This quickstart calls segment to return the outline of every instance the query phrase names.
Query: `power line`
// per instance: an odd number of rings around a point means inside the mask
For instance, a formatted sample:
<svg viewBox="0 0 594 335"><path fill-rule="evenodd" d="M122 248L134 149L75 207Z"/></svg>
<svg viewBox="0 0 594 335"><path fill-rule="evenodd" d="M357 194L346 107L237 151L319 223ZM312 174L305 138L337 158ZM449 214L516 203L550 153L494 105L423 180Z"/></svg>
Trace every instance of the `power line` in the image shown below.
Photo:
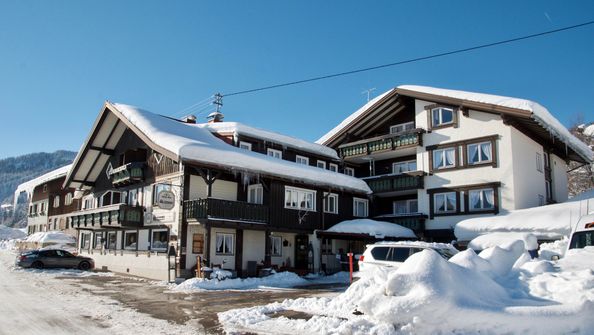
<svg viewBox="0 0 594 335"><path fill-rule="evenodd" d="M533 34L499 41L445 52L415 58L396 62L359 69L321 76L295 81L278 84L240 91L224 94L222 95L226 97L250 93L272 89L300 84L327 79L342 76L363 72L405 64L456 54L495 46L519 41L547 35L578 28L594 24L594 20L570 26Z"/></svg>

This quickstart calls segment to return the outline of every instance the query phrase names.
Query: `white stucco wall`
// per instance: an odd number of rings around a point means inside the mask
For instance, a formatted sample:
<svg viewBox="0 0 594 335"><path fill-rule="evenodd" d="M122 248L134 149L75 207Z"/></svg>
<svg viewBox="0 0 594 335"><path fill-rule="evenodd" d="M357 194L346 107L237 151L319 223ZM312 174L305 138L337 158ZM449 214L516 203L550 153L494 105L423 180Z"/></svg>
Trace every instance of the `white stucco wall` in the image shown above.
<svg viewBox="0 0 594 335"><path fill-rule="evenodd" d="M568 198L568 184L567 171L568 167L564 160L557 156L553 154L550 155L551 163L552 184L553 194L553 199L557 202L565 202Z"/></svg>
<svg viewBox="0 0 594 335"><path fill-rule="evenodd" d="M284 263L291 268L294 264L295 254L295 235L297 235L293 233L281 232L274 232L273 230L272 235L275 236L280 236L282 241L288 241L288 245L282 247L282 256L272 256L271 259L272 264L276 265L280 267Z"/></svg>
<svg viewBox="0 0 594 335"><path fill-rule="evenodd" d="M514 209L519 209L539 206L539 199L538 195L546 196L545 179L543 161L544 163L543 147L513 127L509 127L511 130L513 151L512 152L513 165L514 191ZM541 158L541 171L537 171L537 152Z"/></svg>
<svg viewBox="0 0 594 335"><path fill-rule="evenodd" d="M211 228L210 245L210 264L220 264L223 269L235 270L235 254L239 251L236 250L237 242L237 237L235 229L223 228L219 228L214 227ZM216 232L221 233L229 233L235 235L234 240L234 251L233 255L216 255Z"/></svg>
<svg viewBox="0 0 594 335"><path fill-rule="evenodd" d="M103 269L114 272L128 274L158 280L168 280L168 258L165 253L159 253L144 251L137 252L117 250L118 251L82 250L79 254L93 258L95 262L95 268L99 270ZM171 277L172 281L175 277L175 274L172 270ZM174 262L173 258L171 261Z"/></svg>

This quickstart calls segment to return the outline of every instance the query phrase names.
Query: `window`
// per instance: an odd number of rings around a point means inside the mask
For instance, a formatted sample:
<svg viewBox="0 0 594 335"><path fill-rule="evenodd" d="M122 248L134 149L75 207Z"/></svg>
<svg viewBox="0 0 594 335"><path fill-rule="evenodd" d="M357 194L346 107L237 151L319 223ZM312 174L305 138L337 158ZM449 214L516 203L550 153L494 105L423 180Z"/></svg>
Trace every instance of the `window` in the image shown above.
<svg viewBox="0 0 594 335"><path fill-rule="evenodd" d="M83 233L81 237L81 249L87 249L90 247L91 235L90 233Z"/></svg>
<svg viewBox="0 0 594 335"><path fill-rule="evenodd" d="M354 168L346 167L344 169L344 174L346 174L346 175L354 177L355 176L355 172Z"/></svg>
<svg viewBox="0 0 594 335"><path fill-rule="evenodd" d="M338 165L336 164L330 163L329 166L329 170L333 172L338 172Z"/></svg>
<svg viewBox="0 0 594 335"><path fill-rule="evenodd" d="M151 250L166 250L167 248L168 241L167 234L167 230L163 229L164 230L153 230L152 232L151 245Z"/></svg>
<svg viewBox="0 0 594 335"><path fill-rule="evenodd" d="M472 211L490 210L494 208L494 189L480 189L478 190L469 190L468 194L469 196L469 210Z"/></svg>
<svg viewBox="0 0 594 335"><path fill-rule="evenodd" d="M434 127L443 125L452 124L454 120L453 119L453 109L444 107L437 107L439 108L435 108L431 109L431 113L432 125Z"/></svg>
<svg viewBox="0 0 594 335"><path fill-rule="evenodd" d="M304 156L296 155L296 163L304 165L309 165L309 158Z"/></svg>
<svg viewBox="0 0 594 335"><path fill-rule="evenodd" d="M456 192L448 192L446 193L440 193L434 194L434 209L435 213L449 213L456 212L457 208Z"/></svg>
<svg viewBox="0 0 594 335"><path fill-rule="evenodd" d="M302 210L315 211L316 209L315 201L316 191L285 186L285 208L296 209Z"/></svg>
<svg viewBox="0 0 594 335"><path fill-rule="evenodd" d="M324 193L324 199L323 204L324 212L326 213L330 213L337 214L338 212L338 195L333 193Z"/></svg>
<svg viewBox="0 0 594 335"><path fill-rule="evenodd" d="M353 216L358 217L367 217L368 215L368 199L354 198L353 201Z"/></svg>
<svg viewBox="0 0 594 335"><path fill-rule="evenodd" d="M58 208L60 205L60 196L58 195L54 197L53 206L54 208Z"/></svg>
<svg viewBox="0 0 594 335"><path fill-rule="evenodd" d="M124 241L124 248L127 249L137 249L137 243L138 241L137 236L137 232L135 231L133 232L125 232Z"/></svg>
<svg viewBox="0 0 594 335"><path fill-rule="evenodd" d="M403 214L418 213L418 203L417 199L407 199L409 200L404 200L394 201L393 204L393 214Z"/></svg>
<svg viewBox="0 0 594 335"><path fill-rule="evenodd" d="M224 233L216 233L216 254L221 255L233 255L234 253L234 234Z"/></svg>
<svg viewBox="0 0 594 335"><path fill-rule="evenodd" d="M94 200L93 196L88 196L84 198L83 203L83 209L90 209L94 208Z"/></svg>
<svg viewBox="0 0 594 335"><path fill-rule="evenodd" d="M101 249L103 245L103 237L102 233L95 233L94 249Z"/></svg>
<svg viewBox="0 0 594 335"><path fill-rule="evenodd" d="M276 257L281 257L282 255L282 237L278 236L270 236L271 248L271 256Z"/></svg>
<svg viewBox="0 0 594 335"><path fill-rule="evenodd" d="M47 184L44 184L43 187L43 193L46 193L48 188Z"/></svg>
<svg viewBox="0 0 594 335"><path fill-rule="evenodd" d="M410 121L412 122L408 122L400 124L395 125L390 127L390 132L391 134L395 134L403 132L407 130L415 129L414 128L414 121Z"/></svg>
<svg viewBox="0 0 594 335"><path fill-rule="evenodd" d="M406 172L412 171L416 171L417 167L416 160L413 160L409 161L393 163L393 167L392 172L395 174L400 174Z"/></svg>
<svg viewBox="0 0 594 335"><path fill-rule="evenodd" d="M248 203L261 204L263 204L263 188L261 184L257 184L253 185L249 185L248 188Z"/></svg>
<svg viewBox="0 0 594 335"><path fill-rule="evenodd" d="M543 172L542 161L542 157L540 153L536 153L536 170L540 172Z"/></svg>
<svg viewBox="0 0 594 335"><path fill-rule="evenodd" d="M239 148L244 149L250 151L252 150L252 143L241 141L240 140Z"/></svg>
<svg viewBox="0 0 594 335"><path fill-rule="evenodd" d="M132 189L128 191L128 197L127 201L128 205L133 206L138 206L140 205L139 200L139 190L137 189Z"/></svg>
<svg viewBox="0 0 594 335"><path fill-rule="evenodd" d="M45 212L45 202L41 202L40 205L40 214L44 214Z"/></svg>
<svg viewBox="0 0 594 335"><path fill-rule="evenodd" d="M451 168L456 166L456 162L455 153L456 148L447 148L443 149L438 149L433 151L433 169L440 169Z"/></svg>
<svg viewBox="0 0 594 335"><path fill-rule="evenodd" d="M544 154L543 152L544 161L544 165L545 169L549 169L550 167L550 161L549 154L545 152Z"/></svg>
<svg viewBox="0 0 594 335"><path fill-rule="evenodd" d="M282 159L282 152L279 150L268 148L267 151L267 155L273 157L273 158Z"/></svg>
<svg viewBox="0 0 594 335"><path fill-rule="evenodd" d="M68 193L67 195L66 193L65 200L65 206L68 206L72 204L73 200L73 195L72 193Z"/></svg>
<svg viewBox="0 0 594 335"><path fill-rule="evenodd" d="M153 205L159 205L157 204L158 194L162 191L171 191L172 187L172 185L170 184L163 184L159 183L161 184L154 184L153 187L153 196L152 194L153 201Z"/></svg>
<svg viewBox="0 0 594 335"><path fill-rule="evenodd" d="M492 161L492 142L483 142L481 143L469 144L467 147L467 160L469 165L485 163Z"/></svg>
<svg viewBox="0 0 594 335"><path fill-rule="evenodd" d="M326 163L327 162L318 160L316 163L316 166L319 168L326 169Z"/></svg>

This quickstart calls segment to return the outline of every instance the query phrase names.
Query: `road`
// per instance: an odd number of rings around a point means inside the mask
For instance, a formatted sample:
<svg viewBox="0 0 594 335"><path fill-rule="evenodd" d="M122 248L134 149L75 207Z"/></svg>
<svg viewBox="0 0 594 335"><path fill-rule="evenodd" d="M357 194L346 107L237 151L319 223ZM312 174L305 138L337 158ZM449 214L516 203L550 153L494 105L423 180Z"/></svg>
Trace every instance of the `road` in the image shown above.
<svg viewBox="0 0 594 335"><path fill-rule="evenodd" d="M27 334L139 334L218 334L223 332L218 322L217 313L226 310L265 304L286 299L315 295L333 294L331 290L320 289L312 290L303 289L256 292L236 291L222 291L191 293L173 293L164 286L147 280L120 275L83 273L75 270L24 270L16 268L12 265L15 256L5 250L0 250L0 335Z"/></svg>

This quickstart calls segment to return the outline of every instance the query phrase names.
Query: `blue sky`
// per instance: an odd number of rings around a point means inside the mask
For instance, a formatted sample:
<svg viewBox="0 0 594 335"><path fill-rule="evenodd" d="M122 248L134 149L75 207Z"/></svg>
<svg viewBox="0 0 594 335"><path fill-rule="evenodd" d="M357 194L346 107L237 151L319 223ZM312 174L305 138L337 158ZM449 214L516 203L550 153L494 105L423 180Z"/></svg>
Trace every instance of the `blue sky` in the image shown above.
<svg viewBox="0 0 594 335"><path fill-rule="evenodd" d="M104 100L136 105L161 114L173 115L216 92L225 93L386 63L553 29L594 19L594 1L372 1L94 1L4 1L0 6L0 158L33 152L62 149L77 150L85 139ZM542 103L566 125L571 125L580 114L587 121L594 121L594 25L572 31L497 47L297 86L225 98L223 110L227 121L236 121L314 141L367 101L364 89L376 88L375 95L401 84L418 84L528 98Z"/></svg>

